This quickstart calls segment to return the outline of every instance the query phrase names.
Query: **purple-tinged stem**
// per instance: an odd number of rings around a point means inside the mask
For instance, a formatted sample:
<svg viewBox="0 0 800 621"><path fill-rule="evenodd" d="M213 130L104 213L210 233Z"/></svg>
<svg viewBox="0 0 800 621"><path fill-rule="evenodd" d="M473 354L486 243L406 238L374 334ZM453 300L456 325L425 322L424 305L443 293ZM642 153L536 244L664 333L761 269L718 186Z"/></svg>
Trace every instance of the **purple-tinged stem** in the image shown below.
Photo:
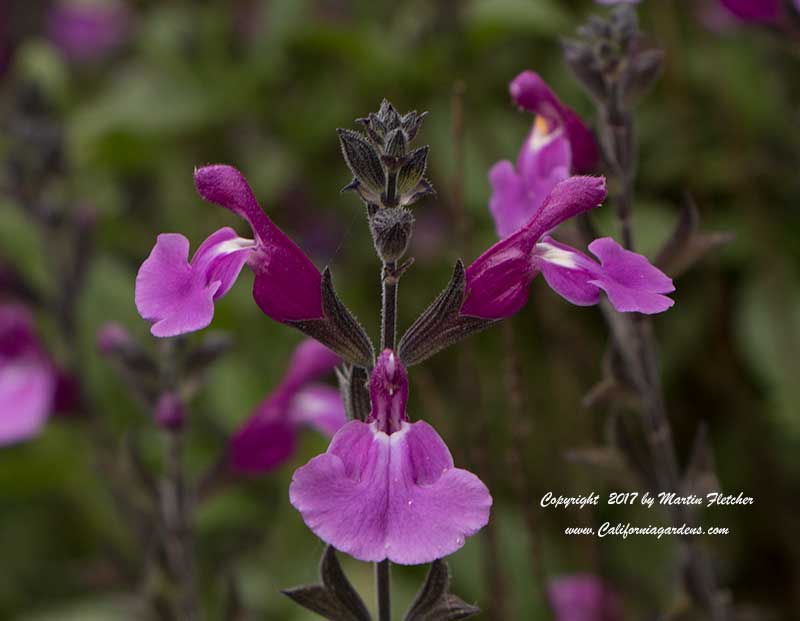
<svg viewBox="0 0 800 621"><path fill-rule="evenodd" d="M682 487L682 479L677 457L662 384L658 348L650 319L639 315L617 313L605 299L600 306L613 340L642 404L641 413L657 491L679 492ZM613 93L608 104L598 108L599 130L603 150L611 175L616 176L620 189L615 199L625 247L632 248L633 240L630 217L634 198L634 184L636 169L632 112L623 110ZM724 621L727 617L727 605L718 587L708 555L700 542L688 539L682 542L686 549L686 575L688 595L715 621ZM675 525L691 522L697 518L692 508L677 505L671 508L670 517ZM594 237L589 219L582 218L582 229L588 241Z"/></svg>
<svg viewBox="0 0 800 621"><path fill-rule="evenodd" d="M181 620L192 621L198 618L195 584L191 515L191 506L192 502L186 480L183 455L183 432L179 430L166 431L166 475L161 496L163 518L166 529L166 538L165 545L172 571L178 584L178 608Z"/></svg>
<svg viewBox="0 0 800 621"><path fill-rule="evenodd" d="M194 538L192 524L192 519L194 504L194 495L191 484L187 479L184 461L184 434L186 428L183 424L173 429L165 429L165 451L164 455L165 475L160 496L162 517L164 528L164 543L168 564L177 586L177 609L182 620L195 621L199 616L195 579ZM178 375L175 362L175 349L180 343L175 339L170 339L165 342L165 350L162 383L165 390L173 389L177 385Z"/></svg>
<svg viewBox="0 0 800 621"><path fill-rule="evenodd" d="M397 271L397 264L393 262L386 262L382 264L381 275L382 290L381 319L381 351L395 348L396 334L398 288L401 273ZM391 586L390 563L388 559L375 564L375 575L379 621L391 621ZM386 198L386 205L392 205L395 201L395 185L387 185Z"/></svg>

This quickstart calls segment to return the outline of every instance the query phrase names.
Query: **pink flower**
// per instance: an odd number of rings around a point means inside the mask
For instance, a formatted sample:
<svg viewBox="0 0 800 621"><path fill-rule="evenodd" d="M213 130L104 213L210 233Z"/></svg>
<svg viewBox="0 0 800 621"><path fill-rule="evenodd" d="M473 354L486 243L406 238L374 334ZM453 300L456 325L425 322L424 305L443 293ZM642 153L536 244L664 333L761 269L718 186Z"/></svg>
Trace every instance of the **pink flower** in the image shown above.
<svg viewBox="0 0 800 621"><path fill-rule="evenodd" d="M157 337L175 336L207 327L213 319L214 303L230 290L244 265L248 264L255 274L253 297L262 311L276 321L287 322L320 319L323 315L320 273L303 251L269 219L258 204L247 182L237 169L225 165L213 165L198 169L195 174L195 183L201 196L228 209L248 222L254 238L241 238L229 226L219 229L205 240L189 261L189 242L183 235L174 233L160 234L149 257L142 265L136 277L135 302L140 315L153 323L151 331Z"/></svg>
<svg viewBox="0 0 800 621"><path fill-rule="evenodd" d="M314 379L331 372L341 361L334 353L314 339L306 339L298 347L294 353L284 377L275 390L262 401L253 414L234 435L229 445L229 458L232 469L241 474L254 475L268 472L275 469L287 461L295 451L300 426L308 425L329 436L333 435L346 421L343 402L338 390L323 384L313 383Z"/></svg>
<svg viewBox="0 0 800 621"><path fill-rule="evenodd" d="M547 587L547 591L556 621L621 621L624 617L620 601L616 593L612 590L600 579L590 574L577 574L560 577L550 581Z"/></svg>
<svg viewBox="0 0 800 621"><path fill-rule="evenodd" d="M599 206L606 196L604 178L571 176L572 172L596 163L597 151L590 132L573 111L563 106L552 91L537 74L526 70L512 81L510 88L514 102L537 114L533 127L518 156L516 167L506 160L496 163L488 173L493 190L489 206L501 238L466 269L466 296L460 314L492 320L508 317L519 311L527 302L531 282L540 272L553 290L575 305L596 305L603 290L616 310L623 312L659 313L673 305L673 301L664 295L675 290L672 281L644 257L623 248L611 238L597 239L589 245L589 250L600 259L599 263L579 251L554 240L549 233L565 220Z"/></svg>
<svg viewBox="0 0 800 621"><path fill-rule="evenodd" d="M406 413L408 381L405 369L395 353L386 349L379 357L370 379L371 413L366 422L350 421L336 433L326 453L316 457L295 472L289 491L291 504L299 510L307 526L324 541L360 560L377 562L387 559L400 564L423 564L453 553L464 545L465 538L476 533L488 522L492 499L486 486L472 473L455 467L450 452L442 439L430 425L422 421L411 423Z"/></svg>
<svg viewBox="0 0 800 621"><path fill-rule="evenodd" d="M6 445L29 439L40 432L53 409L59 380L58 373L35 334L32 317L23 306L3 303L0 307L0 445Z"/></svg>
<svg viewBox="0 0 800 621"><path fill-rule="evenodd" d="M48 32L53 43L71 60L82 62L96 60L106 55L123 43L129 31L130 23L130 14L128 8L123 2L113 1L90 1L60 0L50 9L48 17Z"/></svg>

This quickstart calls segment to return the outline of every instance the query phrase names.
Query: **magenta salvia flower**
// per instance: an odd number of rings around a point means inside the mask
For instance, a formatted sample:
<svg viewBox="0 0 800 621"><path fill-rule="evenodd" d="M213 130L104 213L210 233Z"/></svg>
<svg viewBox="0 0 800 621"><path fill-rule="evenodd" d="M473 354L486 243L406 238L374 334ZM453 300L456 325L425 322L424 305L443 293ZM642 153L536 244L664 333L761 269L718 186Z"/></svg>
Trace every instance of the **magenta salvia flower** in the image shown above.
<svg viewBox="0 0 800 621"><path fill-rule="evenodd" d="M640 255L624 249L611 238L595 240L588 248L601 260L599 264L580 252L552 239L546 234L565 220L598 206L606 196L604 179L594 177L568 177L572 166L571 155L574 151L563 123L558 130L548 131L553 115L546 116L548 110L558 109L561 105L541 78L533 72L523 72L510 85L515 101L538 113L531 133L523 145L515 169L509 161L498 162L489 172L493 190L490 206L499 236L505 238L486 251L466 270L466 296L461 314L487 319L500 319L516 313L527 301L531 281L540 271L554 291L575 305L590 305L599 303L601 289L605 291L612 305L620 312L635 311L650 314L665 311L674 302L663 294L675 291L672 281ZM578 121L581 135L588 130Z"/></svg>
<svg viewBox="0 0 800 621"><path fill-rule="evenodd" d="M612 305L620 312L658 313L672 306L673 301L663 294L675 291L672 281L640 255L624 249L611 238L596 239L588 248L601 260L599 264L577 250L553 240L547 233L565 220L598 206L606 197L605 184L603 178L575 176L559 183L525 225L511 235L492 246L466 269L466 295L460 314L493 320L508 317L519 311L527 301L532 280L541 271L550 286L565 299L577 305L590 305L598 303L600 290L605 291Z"/></svg>
<svg viewBox="0 0 800 621"><path fill-rule="evenodd" d="M124 3L112 1L89 1L61 0L51 8L48 17L48 32L51 40L69 60L82 62L96 60L106 55L123 43L129 31L130 23L130 13Z"/></svg>
<svg viewBox="0 0 800 621"><path fill-rule="evenodd" d="M721 0L721 4L730 12L743 21L753 22L770 23L778 21L781 15L781 0Z"/></svg>
<svg viewBox="0 0 800 621"><path fill-rule="evenodd" d="M577 574L560 577L549 582L547 588L548 597L555 616L556 621L622 621L624 616L621 604L615 592L611 589L600 579L590 574Z"/></svg>
<svg viewBox="0 0 800 621"><path fill-rule="evenodd" d="M493 190L490 202L490 210L495 220L498 235L503 238L521 228L540 207L545 198L558 183L569 177L572 171L579 173L591 171L597 164L597 148L589 130L571 109L563 105L539 75L530 71L524 71L510 83L510 90L514 103L535 114L533 126L518 155L516 166L506 160L496 163L490 171L489 177Z"/></svg>
<svg viewBox="0 0 800 621"><path fill-rule="evenodd" d="M214 302L229 291L246 262L255 274L253 296L261 310L276 321L285 322L322 319L321 275L308 257L267 216L258 204L248 183L239 171L228 165L211 165L195 171L195 183L201 197L228 209L246 220L252 229L253 239L240 238L233 229L226 227L217 231L204 241L189 262L189 241L181 234L160 234L151 254L141 267L137 276L135 297L137 309L142 317L155 323L150 331L156 336L167 337L202 329L210 324L214 314Z"/></svg>
<svg viewBox="0 0 800 621"><path fill-rule="evenodd" d="M492 498L486 486L472 473L455 467L447 445L430 425L422 421L410 423L407 416L408 381L405 369L393 351L385 350L378 358L370 378L371 412L366 422L352 421L338 431L325 454L316 457L295 472L290 488L290 500L311 530L324 541L360 560L377 562L387 559L399 564L422 564L449 555L463 546L466 537L474 534L488 522Z"/></svg>
<svg viewBox="0 0 800 621"><path fill-rule="evenodd" d="M59 381L58 373L35 334L32 317L24 307L13 304L1 304L0 309L0 445L15 443L35 436L43 427L52 410Z"/></svg>
<svg viewBox="0 0 800 621"><path fill-rule="evenodd" d="M298 347L293 355L286 373L279 385L256 409L255 413L233 436L229 449L230 464L233 470L242 474L255 475L273 470L288 460L295 451L299 426L308 425L331 437L346 421L344 406L339 391L326 385L310 383L315 379L332 371L341 361L338 356L314 339L306 339Z"/></svg>

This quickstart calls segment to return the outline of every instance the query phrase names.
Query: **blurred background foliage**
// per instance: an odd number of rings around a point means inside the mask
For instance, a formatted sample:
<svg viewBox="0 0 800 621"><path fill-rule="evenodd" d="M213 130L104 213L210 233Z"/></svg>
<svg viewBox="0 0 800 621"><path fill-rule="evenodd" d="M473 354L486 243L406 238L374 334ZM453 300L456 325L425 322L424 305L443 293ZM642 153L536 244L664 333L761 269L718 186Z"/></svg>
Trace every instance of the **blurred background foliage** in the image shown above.
<svg viewBox="0 0 800 621"><path fill-rule="evenodd" d="M318 266L331 265L339 293L372 334L378 335L378 269L362 207L353 195L338 192L349 180L334 132L389 98L399 109L430 110L420 141L431 145L428 174L439 194L416 207L415 266L402 283L400 332L444 285L457 256L469 261L494 240L486 171L497 159L514 158L532 119L511 106L506 85L521 69L534 69L589 121L593 109L561 61L559 38L572 33L590 11L605 10L588 2L548 0L274 0L137 2L128 5L127 35L117 47L88 58L72 58L54 42L47 20L51 3L11 0L3 29L15 49L0 80L3 127L12 122L23 89L35 83L66 136L68 171L53 191L97 212L97 251L79 309L84 381L118 439L133 433L157 466L161 438L95 349L95 332L104 321L117 320L151 348L157 345L133 307L133 276L161 231L181 231L196 245L218 226L242 224L196 196L192 168L210 162L229 162L244 171L266 211L312 255ZM703 229L733 231L737 240L677 280L676 307L655 321L662 346L665 386L682 461L700 421L708 423L721 486L756 498L754 507L720 509L706 516L708 524L730 527L731 535L708 540L724 582L748 609L775 619L790 618L800 607L800 382L800 209L800 56L797 44L737 22L710 23L713 1L644 0L640 14L644 31L667 52L664 76L640 108L637 123L640 163L634 221L640 249L652 257L671 229L688 192L699 206ZM627 484L614 468L588 467L568 461L569 452L602 444L607 434L605 412L583 408L581 399L599 379L606 337L599 313L566 304L541 283L535 283L529 305L512 321L524 374L525 412L533 435L522 465L511 464L508 445L522 422L509 416L503 329L488 330L469 344L479 381L464 394L463 344L412 370L411 414L435 423L452 448L457 462L480 473L496 497L494 520L504 593L515 619L548 618L531 567L524 516L534 514L543 543L543 569L548 576L579 571L601 574L622 594L630 619L680 605L669 600L674 540L566 538L563 527L620 520L636 524L667 523L659 513L607 507L568 512L538 509L540 494L619 490ZM56 419L38 439L0 451L0 618L32 620L126 618L141 552L119 519L92 459L81 418ZM235 581L254 618L298 620L310 616L277 593L280 588L313 581L322 547L288 503L286 488L294 468L325 448L325 439L308 433L292 464L269 476L233 484L201 507L196 515L204 602L211 618L220 618L228 582ZM277 381L299 336L263 316L250 298L249 282L241 282L217 306L213 328L233 334L236 350L215 367L191 407L190 470L196 476L217 459L226 438ZM0 257L41 287L51 287L46 251L22 204L0 196ZM487 602L495 585L485 536L478 536L451 559L456 591L468 601ZM424 575L424 567L394 569L396 607L406 606ZM345 568L366 598L372 593L371 566L346 560ZM534 497L518 498L512 481L521 468L530 476ZM463 108L463 152L459 152L453 112ZM459 235L459 186L468 223L467 235ZM613 234L613 213L599 213L600 228ZM12 148L5 130L0 149Z"/></svg>

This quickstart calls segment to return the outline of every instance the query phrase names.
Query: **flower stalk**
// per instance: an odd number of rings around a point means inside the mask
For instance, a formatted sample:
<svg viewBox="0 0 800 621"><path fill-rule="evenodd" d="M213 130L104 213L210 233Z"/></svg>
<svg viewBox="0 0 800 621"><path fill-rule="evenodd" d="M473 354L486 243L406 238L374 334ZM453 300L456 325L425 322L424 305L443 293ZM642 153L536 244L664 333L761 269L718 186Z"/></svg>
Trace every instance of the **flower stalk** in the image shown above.
<svg viewBox="0 0 800 621"><path fill-rule="evenodd" d="M631 220L636 172L636 156L634 126L634 107L638 98L648 90L660 72L662 54L660 50L642 50L635 9L627 6L615 9L609 21L594 20L579 30L582 40L565 42L566 60L575 75L596 103L601 151L610 179L618 189L612 196L625 248L631 250L634 242ZM611 335L613 347L619 355L624 369L623 373L639 398L646 445L650 456L651 484L660 492L681 490L684 483L677 456L662 383L658 346L651 321L647 316L618 313L605 298L599 305ZM687 595L714 621L723 621L728 615L725 599L717 584L709 558L703 546L690 538L683 541L686 550L685 576ZM698 518L692 507L675 505L670 508L669 515L675 525L693 522ZM583 214L580 223L581 232L588 241L596 236L588 214Z"/></svg>
<svg viewBox="0 0 800 621"><path fill-rule="evenodd" d="M383 261L382 270L381 339L381 351L388 349L395 350L397 314L398 288L400 275L397 271L397 261L387 262ZM379 621L391 621L391 574L390 561L386 559L375 564L375 576ZM396 174L388 174L385 195L385 209L396 204Z"/></svg>

